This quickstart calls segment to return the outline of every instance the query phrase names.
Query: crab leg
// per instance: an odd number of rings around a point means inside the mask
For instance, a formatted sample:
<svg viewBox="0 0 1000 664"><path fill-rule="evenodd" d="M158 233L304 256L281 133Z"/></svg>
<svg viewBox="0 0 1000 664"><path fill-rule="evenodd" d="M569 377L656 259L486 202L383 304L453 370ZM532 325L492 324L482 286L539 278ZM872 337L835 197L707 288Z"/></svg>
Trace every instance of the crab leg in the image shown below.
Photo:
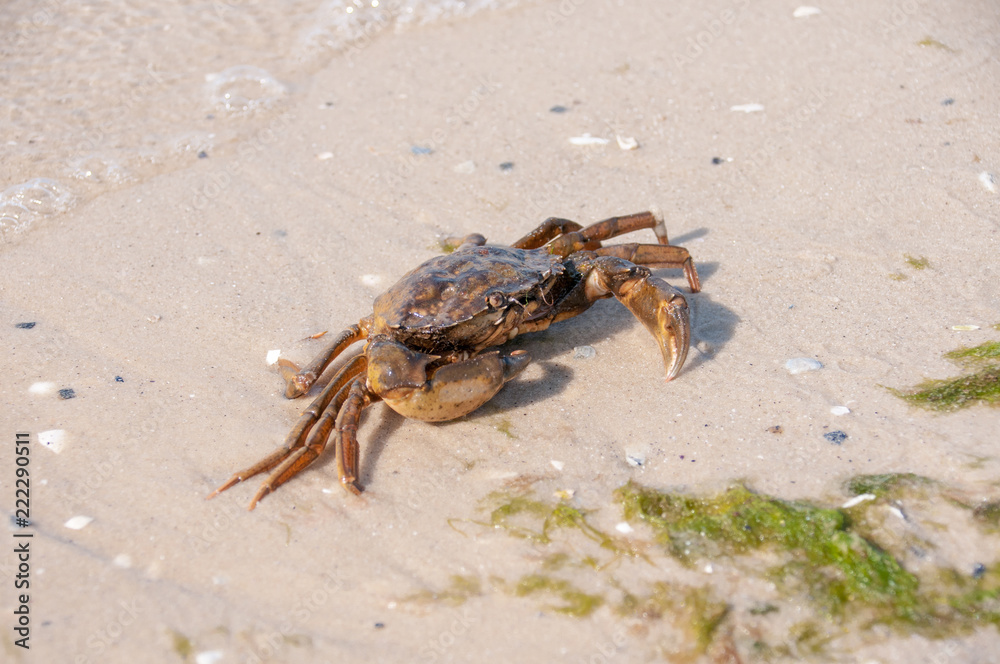
<svg viewBox="0 0 1000 664"><path fill-rule="evenodd" d="M613 295L627 307L653 335L660 347L666 371L666 380L671 380L677 376L686 358L690 341L690 328L688 306L684 297L680 292L661 279L651 276L648 269L615 256L601 256L595 259L585 282L586 297L591 301Z"/></svg>
<svg viewBox="0 0 1000 664"><path fill-rule="evenodd" d="M344 488L358 496L362 489L357 483L359 462L359 447L357 439L357 431L363 409L380 400L379 396L367 388L365 378L359 377L352 382L343 406L336 418L335 460L339 481Z"/></svg>
<svg viewBox="0 0 1000 664"><path fill-rule="evenodd" d="M692 293L700 292L700 281L693 261L687 249L672 245L658 245L630 243L601 247L594 252L601 256L612 256L624 259L634 263L653 267L682 268L688 281Z"/></svg>
<svg viewBox="0 0 1000 664"><path fill-rule="evenodd" d="M550 217L543 222L535 229L522 238L511 244L512 247L522 249L533 249L541 247L554 238L583 229L583 226L578 223L568 220L554 217Z"/></svg>
<svg viewBox="0 0 1000 664"><path fill-rule="evenodd" d="M647 228L653 229L660 245L669 245L666 228L660 211L647 211L639 213L609 218L582 229L567 232L553 239L546 247L550 253L564 257L581 250L595 250L601 247L601 241L627 233Z"/></svg>
<svg viewBox="0 0 1000 664"><path fill-rule="evenodd" d="M301 453L296 452L314 440L312 435L306 440L318 419L332 409L334 418L347 395L345 387L357 376L365 371L367 361L363 355L359 355L348 362L337 374L303 413L296 425L288 435L282 447L249 467L235 473L223 484L205 498L210 499L238 483L259 474L277 469L272 472L253 498L249 509L253 509L259 499L304 468L312 459L285 477L277 481L284 470L284 466L288 459L298 459ZM341 391L345 395L341 399Z"/></svg>
<svg viewBox="0 0 1000 664"><path fill-rule="evenodd" d="M282 365L285 369L282 374L286 381L285 397L290 398L295 398L306 393L331 362L348 347L356 342L366 338L368 334L368 319L361 320L361 325L352 325L331 341L309 364L306 368L299 371L295 365L287 361L282 361Z"/></svg>

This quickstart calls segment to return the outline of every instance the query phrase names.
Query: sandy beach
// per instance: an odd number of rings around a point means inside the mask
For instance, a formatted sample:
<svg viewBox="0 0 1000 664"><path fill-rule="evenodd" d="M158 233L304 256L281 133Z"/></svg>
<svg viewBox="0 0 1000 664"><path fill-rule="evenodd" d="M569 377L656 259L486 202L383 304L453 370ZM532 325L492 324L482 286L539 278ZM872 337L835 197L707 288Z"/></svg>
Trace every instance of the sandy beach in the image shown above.
<svg viewBox="0 0 1000 664"><path fill-rule="evenodd" d="M354 5L293 3L280 17L228 5L214 16L178 9L136 12L128 32L102 11L85 18L76 6L15 4L1 27L12 36L1 70L10 87L0 205L0 334L9 357L0 380L5 440L0 455L0 502L11 517L0 568L3 661L18 662L609 662L996 662L1000 652L998 598L940 628L858 620L853 595L840 616L762 572L780 553L708 549L687 559L665 551L652 525L623 514L619 489L630 482L659 491L708 497L740 483L762 496L836 509L851 500L851 478L899 473L927 479L918 492L870 495L863 536L894 555L907 574L956 576L965 592L1000 588L1000 529L971 508L1000 501L1000 410L982 404L943 413L913 407L891 391L968 372L943 354L1000 340L1000 62L996 3L836 3L808 9L775 0L680 3L552 0L459 11L444 1L406 21L416 2L356 5L366 24L320 20ZM370 313L373 299L410 269L441 252L441 238L477 233L505 245L553 215L586 223L655 206L663 210L671 242L691 250L703 288L691 295L680 269L656 272L688 295L693 347L680 377L665 383L657 343L615 299L503 347L529 351L533 363L481 410L451 423L407 421L379 403L362 420L360 498L339 487L331 453L247 512L260 477L204 500L223 480L279 446L309 399L289 400L268 351L303 365L336 333ZM30 526L19 528L15 512L16 433L30 433ZM18 647L17 616L22 592L30 593L30 650ZM17 544L30 540L30 589L17 590ZM588 525L552 526L560 504ZM635 597L671 598L637 611ZM622 241L654 242L650 230Z"/></svg>

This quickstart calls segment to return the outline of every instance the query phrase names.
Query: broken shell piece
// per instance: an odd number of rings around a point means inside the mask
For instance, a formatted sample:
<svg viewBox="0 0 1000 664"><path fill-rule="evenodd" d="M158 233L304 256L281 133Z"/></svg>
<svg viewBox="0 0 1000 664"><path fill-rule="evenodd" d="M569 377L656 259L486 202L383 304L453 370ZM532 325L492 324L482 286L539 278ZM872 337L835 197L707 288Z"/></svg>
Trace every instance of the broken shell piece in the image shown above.
<svg viewBox="0 0 1000 664"><path fill-rule="evenodd" d="M995 175L986 171L982 171L978 176L978 179L985 189L992 193L996 192L997 188Z"/></svg>
<svg viewBox="0 0 1000 664"><path fill-rule="evenodd" d="M976 325L955 325L950 329L957 331L973 331L981 329Z"/></svg>
<svg viewBox="0 0 1000 664"><path fill-rule="evenodd" d="M457 164L453 169L454 172L461 174L470 174L474 172L476 167L475 162L470 160Z"/></svg>
<svg viewBox="0 0 1000 664"><path fill-rule="evenodd" d="M328 152L323 152L316 155L317 160L329 160L335 155L331 152L327 151Z"/></svg>
<svg viewBox="0 0 1000 664"><path fill-rule="evenodd" d="M793 15L794 18L801 18L820 14L821 10L818 8L810 6L800 6L794 10Z"/></svg>
<svg viewBox="0 0 1000 664"><path fill-rule="evenodd" d="M49 394L53 392L55 388L55 383L51 382L35 382L28 389L29 393L43 395Z"/></svg>
<svg viewBox="0 0 1000 664"><path fill-rule="evenodd" d="M382 280L381 276L373 274L366 274L359 277L362 283L367 286L377 286Z"/></svg>
<svg viewBox="0 0 1000 664"><path fill-rule="evenodd" d="M276 349L274 350L268 350L266 357L266 363L270 366L275 364L278 360L280 356L280 349Z"/></svg>
<svg viewBox="0 0 1000 664"><path fill-rule="evenodd" d="M854 497L845 502L841 507L843 509L848 509L861 503L869 500L873 500L877 497L874 494L866 493Z"/></svg>
<svg viewBox="0 0 1000 664"><path fill-rule="evenodd" d="M849 408L845 406L835 406L830 409L830 411L833 415L840 416L848 414L851 412Z"/></svg>
<svg viewBox="0 0 1000 664"><path fill-rule="evenodd" d="M40 443L53 452L58 454L63 450L65 443L65 430L46 430L38 433L38 439Z"/></svg>
<svg viewBox="0 0 1000 664"><path fill-rule="evenodd" d="M637 139L633 137L624 137L616 134L616 140L620 149L627 151L637 149L639 146Z"/></svg>
<svg viewBox="0 0 1000 664"><path fill-rule="evenodd" d="M786 370L791 374L796 374L823 369L823 364L812 358L793 358L786 361L785 366Z"/></svg>
<svg viewBox="0 0 1000 664"><path fill-rule="evenodd" d="M570 137L569 142L574 145L584 146L589 145L605 145L609 143L609 139L599 137L595 137L588 133L586 133L578 137Z"/></svg>
<svg viewBox="0 0 1000 664"><path fill-rule="evenodd" d="M64 527L74 530L81 530L93 521L93 517L79 515L71 518L64 523Z"/></svg>
<svg viewBox="0 0 1000 664"><path fill-rule="evenodd" d="M555 491L554 495L561 500L571 500L575 494L575 490L569 489L561 489Z"/></svg>
<svg viewBox="0 0 1000 664"><path fill-rule="evenodd" d="M627 534L633 532L634 530L629 523L625 522L621 522L616 524L615 528L619 533Z"/></svg>
<svg viewBox="0 0 1000 664"><path fill-rule="evenodd" d="M556 460L551 460L550 463L557 471L562 471L564 467L564 462Z"/></svg>
<svg viewBox="0 0 1000 664"><path fill-rule="evenodd" d="M731 111L742 111L748 113L764 111L764 105L757 103L750 103L744 104L731 106Z"/></svg>

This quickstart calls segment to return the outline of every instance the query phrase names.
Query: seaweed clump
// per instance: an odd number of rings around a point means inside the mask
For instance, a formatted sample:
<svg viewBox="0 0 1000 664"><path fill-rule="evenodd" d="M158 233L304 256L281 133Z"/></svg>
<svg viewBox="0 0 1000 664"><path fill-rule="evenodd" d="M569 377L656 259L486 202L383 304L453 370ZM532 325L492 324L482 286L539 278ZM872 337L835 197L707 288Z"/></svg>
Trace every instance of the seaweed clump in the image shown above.
<svg viewBox="0 0 1000 664"><path fill-rule="evenodd" d="M966 367L968 372L955 378L927 380L910 390L901 390L889 387L890 392L914 405L944 412L957 410L978 403L996 406L1000 405L1000 342L992 341L978 346L958 349L945 354L944 357Z"/></svg>

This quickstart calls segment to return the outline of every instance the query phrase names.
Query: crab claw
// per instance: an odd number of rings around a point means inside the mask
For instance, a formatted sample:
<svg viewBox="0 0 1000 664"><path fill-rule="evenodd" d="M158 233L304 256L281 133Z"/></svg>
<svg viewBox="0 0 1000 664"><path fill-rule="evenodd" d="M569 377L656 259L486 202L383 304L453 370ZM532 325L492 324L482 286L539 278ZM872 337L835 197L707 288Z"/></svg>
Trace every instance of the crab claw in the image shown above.
<svg viewBox="0 0 1000 664"><path fill-rule="evenodd" d="M686 359L690 342L690 325L688 304L682 293L657 277L649 276L622 285L618 297L655 337L660 347L666 371L666 380L670 381L678 375Z"/></svg>

